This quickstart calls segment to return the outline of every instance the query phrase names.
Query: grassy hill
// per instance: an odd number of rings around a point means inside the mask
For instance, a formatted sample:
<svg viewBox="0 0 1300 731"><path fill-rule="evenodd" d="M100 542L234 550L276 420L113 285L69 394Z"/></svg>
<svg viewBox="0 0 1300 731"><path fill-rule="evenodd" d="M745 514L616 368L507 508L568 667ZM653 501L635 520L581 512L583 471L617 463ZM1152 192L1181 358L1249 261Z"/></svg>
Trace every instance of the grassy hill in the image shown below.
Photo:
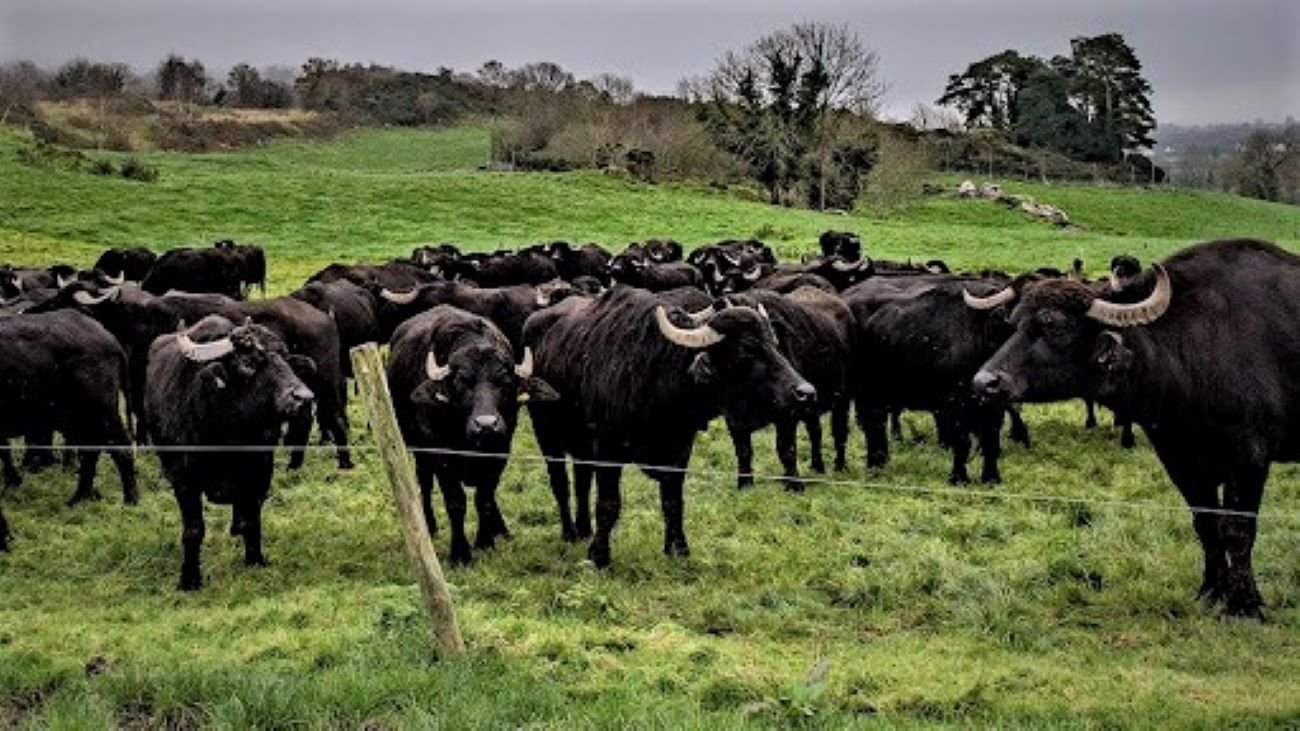
<svg viewBox="0 0 1300 731"><path fill-rule="evenodd" d="M209 586L194 596L174 591L179 561L179 517L153 456L141 455L143 504L124 510L114 472L100 468L101 503L68 508L74 473L56 468L3 495L17 538L12 555L0 556L0 727L194 726L543 727L806 725L1294 726L1300 718L1300 470L1278 467L1267 489L1255 564L1270 616L1266 625L1226 623L1194 600L1201 560L1186 511L1147 446L1124 452L1111 428L1083 431L1080 407L1060 405L1027 409L1035 447L1007 446L1001 487L952 489L928 417L907 414L908 437L885 471L865 472L860 433L851 437L850 472L791 496L770 481L738 494L726 431L716 423L698 443L685 510L693 557L671 561L661 556L659 505L651 483L629 469L612 570L600 573L584 562L585 547L562 544L536 445L523 427L500 496L514 539L449 576L470 650L464 660L433 659L381 470L354 406L359 469L337 474L327 452L313 453L301 474L278 473L266 514L267 569L245 570L224 510L210 508L205 567ZM479 129L445 131L365 131L322 145L288 142L222 155L150 154L162 177L152 185L21 166L14 157L22 136L0 132L0 261L87 263L107 244L142 243L161 248L229 236L267 247L274 291L285 292L330 260L387 259L422 241L450 240L477 249L559 238L610 244L663 235L694 244L725 237L760 236L791 256L812 250L817 233L829 227L857 230L874 256L944 258L958 266L1023 269L1082 257L1096 271L1120 251L1151 259L1201 239L1255 235L1300 248L1300 210L1214 194L1085 186L1003 185L1066 209L1083 230L1065 232L983 201L928 199L888 217L834 216L771 208L740 192L681 185L651 186L597 173L513 174L477 172L488 141ZM778 475L770 431L756 436L758 472ZM808 675L822 658L830 664L823 682Z"/></svg>

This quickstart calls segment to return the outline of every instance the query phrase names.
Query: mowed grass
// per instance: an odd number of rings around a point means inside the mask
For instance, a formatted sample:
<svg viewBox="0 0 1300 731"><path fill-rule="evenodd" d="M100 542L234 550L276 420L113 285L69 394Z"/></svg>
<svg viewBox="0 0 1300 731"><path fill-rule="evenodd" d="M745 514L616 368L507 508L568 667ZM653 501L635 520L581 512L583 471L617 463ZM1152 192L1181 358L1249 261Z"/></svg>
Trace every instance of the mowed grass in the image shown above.
<svg viewBox="0 0 1300 731"><path fill-rule="evenodd" d="M266 512L268 569L246 570L225 509L210 508L203 592L178 593L179 517L154 456L141 455L143 504L123 509L114 471L100 466L101 503L68 508L74 472L56 468L3 495L16 538L13 553L0 557L0 727L188 726L725 727L741 725L1294 726L1300 717L1300 472L1277 467L1267 491L1255 564L1270 616L1267 624L1227 623L1194 600L1201 556L1181 502L1147 446L1122 451L1112 428L1084 431L1078 405L1026 408L1035 446L1007 446L1003 485L965 489L946 486L947 460L925 415L907 414L907 437L882 472L864 470L860 432L852 434L849 472L793 496L768 480L744 494L735 490L730 442L719 422L699 439L687 490L688 560L663 558L657 491L639 472L626 471L624 518L614 536L614 568L601 573L585 562L585 546L563 544L535 443L524 419L500 496L515 538L448 575L469 649L462 659L434 657L379 462L353 405L359 468L338 473L328 452L313 453L300 474L278 473ZM933 199L883 218L830 216L767 207L740 194L693 186L648 186L598 174L499 174L474 171L486 152L483 132L367 131L324 145L285 143L228 155L152 155L163 177L154 185L29 169L13 162L19 135L0 134L0 261L87 263L107 244L142 243L161 248L229 236L267 247L274 291L285 293L330 260L387 259L422 241L451 240L475 249L559 238L610 243L665 235L691 243L759 234L791 257L812 250L817 232L832 227L859 230L873 255L1021 269L1083 257L1093 271L1124 250L1147 259L1216 235L1253 235L1300 247L1300 213L1219 195L1157 190L1004 184L1067 209L1084 230L1063 232L984 202ZM777 474L770 429L756 436L759 472Z"/></svg>

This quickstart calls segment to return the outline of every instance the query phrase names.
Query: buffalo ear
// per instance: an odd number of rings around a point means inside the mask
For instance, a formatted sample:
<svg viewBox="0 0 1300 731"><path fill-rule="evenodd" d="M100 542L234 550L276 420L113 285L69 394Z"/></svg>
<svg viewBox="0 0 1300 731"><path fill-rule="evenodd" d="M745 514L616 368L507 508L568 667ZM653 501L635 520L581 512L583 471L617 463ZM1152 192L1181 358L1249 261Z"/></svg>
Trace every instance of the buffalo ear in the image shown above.
<svg viewBox="0 0 1300 731"><path fill-rule="evenodd" d="M439 406L447 404L450 400L446 384L442 381L426 380L413 391L410 398L413 403L430 406Z"/></svg>
<svg viewBox="0 0 1300 731"><path fill-rule="evenodd" d="M229 380L229 375L224 365L219 362L214 362L206 365L199 371L198 378L203 387L208 390L217 391L225 389Z"/></svg>
<svg viewBox="0 0 1300 731"><path fill-rule="evenodd" d="M1093 362L1097 365L1112 370L1116 370L1127 367L1132 363L1133 351L1124 343L1122 335L1113 331L1104 331L1098 336L1093 353Z"/></svg>
<svg viewBox="0 0 1300 731"><path fill-rule="evenodd" d="M694 359L688 369L688 372L698 385L707 385L713 383L716 378L716 373L711 360L707 353L700 353Z"/></svg>
<svg viewBox="0 0 1300 731"><path fill-rule="evenodd" d="M286 362L298 377L302 379L315 377L318 371L316 362L311 357L296 354L292 354L285 357Z"/></svg>
<svg viewBox="0 0 1300 731"><path fill-rule="evenodd" d="M529 377L524 384L519 394L521 403L527 399L534 399L540 402L550 402L557 401L561 398L559 392L543 379L536 377Z"/></svg>

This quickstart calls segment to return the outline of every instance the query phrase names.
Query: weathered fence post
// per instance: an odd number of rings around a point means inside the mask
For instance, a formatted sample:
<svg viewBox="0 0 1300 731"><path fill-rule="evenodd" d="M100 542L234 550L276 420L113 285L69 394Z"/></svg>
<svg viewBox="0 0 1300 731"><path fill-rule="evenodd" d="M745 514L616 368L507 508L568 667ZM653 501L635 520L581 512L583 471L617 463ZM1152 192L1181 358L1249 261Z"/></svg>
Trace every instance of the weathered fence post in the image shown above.
<svg viewBox="0 0 1300 731"><path fill-rule="evenodd" d="M447 586L424 519L410 459L398 425L378 347L372 343L353 348L350 353L355 376L365 403L373 437L383 462L391 486L408 552L414 564L424 601L440 650L447 655L463 652L464 646Z"/></svg>

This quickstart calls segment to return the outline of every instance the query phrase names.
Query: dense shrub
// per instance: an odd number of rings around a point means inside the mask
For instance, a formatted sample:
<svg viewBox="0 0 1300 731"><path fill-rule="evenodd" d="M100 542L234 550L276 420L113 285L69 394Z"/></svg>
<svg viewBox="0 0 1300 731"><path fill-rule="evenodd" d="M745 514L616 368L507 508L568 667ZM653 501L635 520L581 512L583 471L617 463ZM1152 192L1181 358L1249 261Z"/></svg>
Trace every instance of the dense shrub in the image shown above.
<svg viewBox="0 0 1300 731"><path fill-rule="evenodd" d="M147 164L133 157L128 157L122 163L120 169L120 173L123 178L140 182L155 182L159 176L159 172L157 168Z"/></svg>

